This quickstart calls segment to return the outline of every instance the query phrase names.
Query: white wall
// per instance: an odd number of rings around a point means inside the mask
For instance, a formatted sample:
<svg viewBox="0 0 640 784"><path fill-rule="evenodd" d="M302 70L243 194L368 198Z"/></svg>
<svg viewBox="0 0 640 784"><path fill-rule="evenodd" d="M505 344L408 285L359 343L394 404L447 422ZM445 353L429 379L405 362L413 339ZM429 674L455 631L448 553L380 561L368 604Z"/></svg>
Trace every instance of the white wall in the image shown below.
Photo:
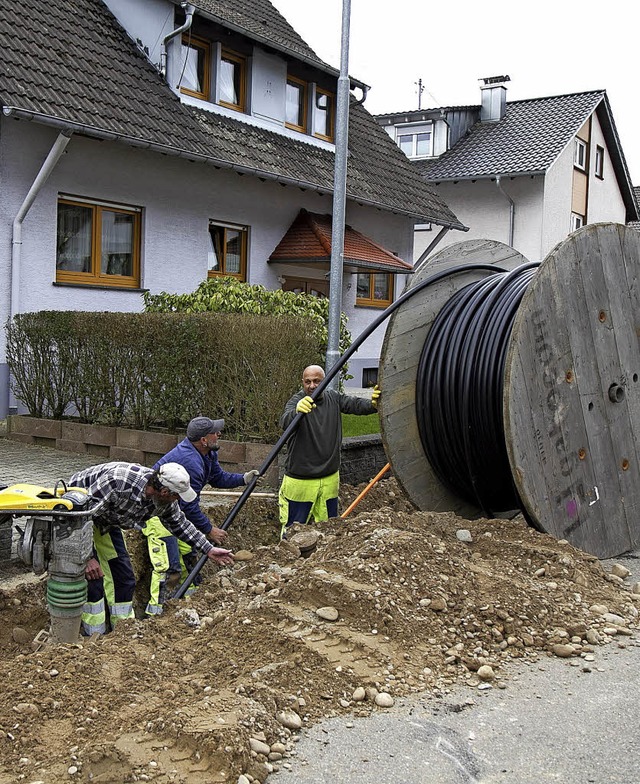
<svg viewBox="0 0 640 784"><path fill-rule="evenodd" d="M587 222L591 223L605 221L613 221L626 224L626 210L613 169L610 157L598 118L595 114L593 117L590 149L590 165ZM603 179L596 178L595 170L596 144L604 149L604 156Z"/></svg>
<svg viewBox="0 0 640 784"><path fill-rule="evenodd" d="M248 281L279 289L278 275L286 274L282 265L267 265L268 258L303 206L311 212L332 214L331 196L236 173L229 170L103 141L73 136L63 155L24 219L20 289L21 312L44 310L77 310L140 311L143 306L141 292L55 285L57 202L59 193L106 200L143 208L142 285L153 293L164 291L180 293L192 292L207 275L208 225L210 219L250 226ZM57 131L35 123L4 118L0 119L0 170L3 174L3 197L0 201L0 275L5 282L11 279L11 235L13 219L57 136ZM411 258L412 224L409 219L349 203L347 221L355 228L405 259ZM355 277L344 275L344 306L354 338L379 312L355 307ZM360 353L364 366L377 365L383 334L370 337ZM0 287L0 320L4 325L9 313L9 285ZM5 355L5 338L3 330L0 336L0 378Z"/></svg>
<svg viewBox="0 0 640 784"><path fill-rule="evenodd" d="M490 239L509 244L510 203L497 187L495 180L464 181L440 183L435 190L463 224L469 227L469 232L450 231L438 245L436 251L448 245L469 239ZM500 185L515 203L513 246L531 261L539 261L540 247L539 227L542 213L542 198L543 190L542 177L502 178ZM415 262L437 235L439 227L434 225L431 232L417 232L414 253Z"/></svg>
<svg viewBox="0 0 640 784"><path fill-rule="evenodd" d="M167 0L102 0L134 40L139 39L149 52L148 58L155 65L160 65L162 46L165 37L175 29L174 19L175 5Z"/></svg>

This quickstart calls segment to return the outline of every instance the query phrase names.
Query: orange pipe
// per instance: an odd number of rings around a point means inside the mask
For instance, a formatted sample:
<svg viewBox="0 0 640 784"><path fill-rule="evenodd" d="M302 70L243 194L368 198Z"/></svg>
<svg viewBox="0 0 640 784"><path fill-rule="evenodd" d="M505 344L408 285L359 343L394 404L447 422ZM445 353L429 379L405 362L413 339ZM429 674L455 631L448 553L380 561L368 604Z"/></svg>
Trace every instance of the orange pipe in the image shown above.
<svg viewBox="0 0 640 784"><path fill-rule="evenodd" d="M369 483L345 511L341 516L341 519L345 518L360 502L369 492L373 487L391 467L390 463L387 463Z"/></svg>

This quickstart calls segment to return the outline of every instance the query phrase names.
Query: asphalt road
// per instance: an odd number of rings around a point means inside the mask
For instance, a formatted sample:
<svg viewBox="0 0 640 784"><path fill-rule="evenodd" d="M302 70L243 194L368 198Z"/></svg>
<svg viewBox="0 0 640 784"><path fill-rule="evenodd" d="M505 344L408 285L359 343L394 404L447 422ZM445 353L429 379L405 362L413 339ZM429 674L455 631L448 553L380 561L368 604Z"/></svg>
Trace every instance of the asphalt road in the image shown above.
<svg viewBox="0 0 640 784"><path fill-rule="evenodd" d="M428 695L399 703L366 719L334 718L303 732L294 757L287 759L290 768L282 768L269 779L278 784L323 784L327 782L347 782L351 784L499 784L635 784L640 781L640 702L640 641L627 637L597 649L589 673L567 660L550 657L530 665L512 669L506 688L481 691L460 685L443 698ZM614 559L633 571L628 580L640 580L638 552Z"/></svg>

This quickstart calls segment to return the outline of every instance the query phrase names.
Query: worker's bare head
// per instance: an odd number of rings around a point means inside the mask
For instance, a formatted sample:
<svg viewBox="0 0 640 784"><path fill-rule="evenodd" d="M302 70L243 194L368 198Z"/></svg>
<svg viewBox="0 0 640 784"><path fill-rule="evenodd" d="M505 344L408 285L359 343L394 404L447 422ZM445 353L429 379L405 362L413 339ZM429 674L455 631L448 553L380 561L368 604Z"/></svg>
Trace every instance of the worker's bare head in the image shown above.
<svg viewBox="0 0 640 784"><path fill-rule="evenodd" d="M302 381L303 389L306 395L311 395L324 379L325 375L323 368L318 365L310 365L303 370Z"/></svg>

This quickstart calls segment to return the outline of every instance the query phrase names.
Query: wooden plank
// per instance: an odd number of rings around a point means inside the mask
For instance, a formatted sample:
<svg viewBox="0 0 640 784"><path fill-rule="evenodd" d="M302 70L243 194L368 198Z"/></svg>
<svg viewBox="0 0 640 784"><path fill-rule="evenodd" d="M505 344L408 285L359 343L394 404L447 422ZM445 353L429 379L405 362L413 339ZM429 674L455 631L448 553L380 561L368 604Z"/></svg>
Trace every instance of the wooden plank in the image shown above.
<svg viewBox="0 0 640 784"><path fill-rule="evenodd" d="M514 326L507 362L505 390L505 428L512 471L523 503L541 528L603 558L618 555L639 543L638 524L640 505L640 466L639 453L640 401L637 315L639 311L640 235L615 224L594 224L574 233L551 253L540 268L523 301Z"/></svg>

